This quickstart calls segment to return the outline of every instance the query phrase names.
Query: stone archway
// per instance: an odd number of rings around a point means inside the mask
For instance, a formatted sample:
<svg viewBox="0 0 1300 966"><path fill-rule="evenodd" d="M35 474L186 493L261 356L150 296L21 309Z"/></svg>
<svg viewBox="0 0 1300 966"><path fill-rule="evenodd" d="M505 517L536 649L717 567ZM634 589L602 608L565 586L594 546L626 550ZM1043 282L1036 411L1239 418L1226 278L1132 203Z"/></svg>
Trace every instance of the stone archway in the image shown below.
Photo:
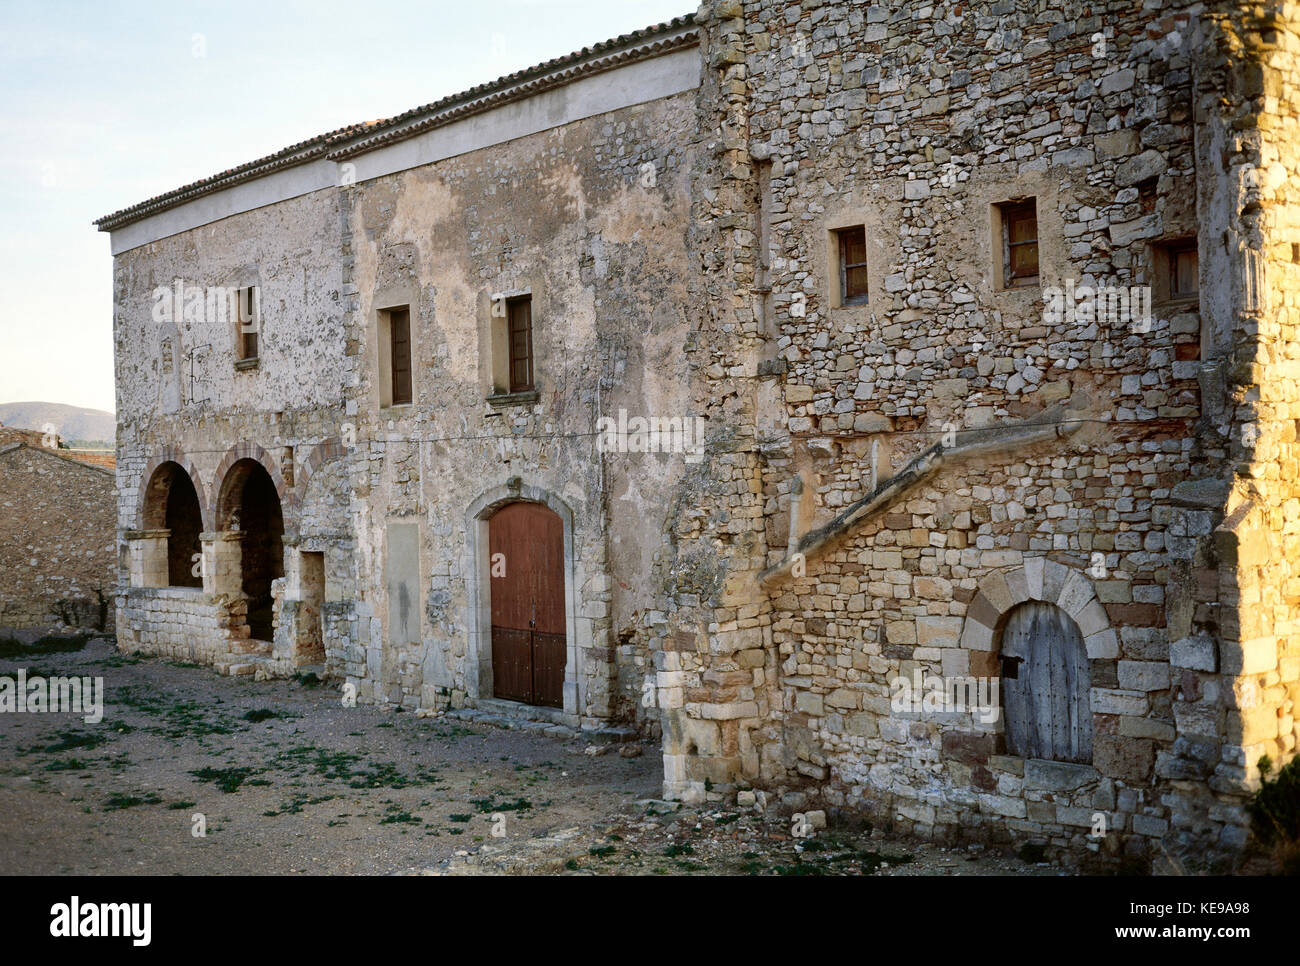
<svg viewBox="0 0 1300 966"><path fill-rule="evenodd" d="M970 650L993 651L998 648L1000 633L1009 613L1018 605L1027 601L1040 601L1056 605L1078 625L1089 659L1115 659L1119 655L1118 638L1090 580L1084 572L1043 557L1030 557L1018 568L990 573L982 579L968 607L959 645Z"/></svg>
<svg viewBox="0 0 1300 966"><path fill-rule="evenodd" d="M268 643L272 641L274 621L272 583L284 575L284 515L279 489L267 468L254 458L237 459L229 468L221 483L216 509L217 526L238 546L238 554L230 553L226 561L230 588L245 599L247 608L246 620L251 640Z"/></svg>
<svg viewBox="0 0 1300 966"><path fill-rule="evenodd" d="M178 587L201 588L203 584L200 562L202 556L200 536L208 519L205 489L196 469L180 450L168 446L146 464L137 493L136 530L128 531L127 537L132 546L131 585L139 587Z"/></svg>
<svg viewBox="0 0 1300 966"><path fill-rule="evenodd" d="M573 524L573 513L566 503L553 493L534 486L524 485L519 478L514 478L505 485L493 488L476 499L468 509L466 519L468 551L467 586L470 608L470 623L468 665L469 693L479 700L492 698L494 693L492 656L491 558L489 520L501 508L510 503L529 502L543 505L559 516L562 527L564 601L566 652L563 686L563 713L574 722L583 712L579 683L581 676L578 645Z"/></svg>

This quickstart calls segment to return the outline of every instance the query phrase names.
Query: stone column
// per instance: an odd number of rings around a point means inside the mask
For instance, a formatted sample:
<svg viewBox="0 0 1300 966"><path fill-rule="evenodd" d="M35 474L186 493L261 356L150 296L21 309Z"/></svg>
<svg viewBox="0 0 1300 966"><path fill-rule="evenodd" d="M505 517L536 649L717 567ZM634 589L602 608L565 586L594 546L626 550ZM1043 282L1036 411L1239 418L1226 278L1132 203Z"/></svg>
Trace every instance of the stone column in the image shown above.
<svg viewBox="0 0 1300 966"><path fill-rule="evenodd" d="M129 530L126 534L129 548L129 570L130 586L134 588L155 588L169 586L168 551L169 529Z"/></svg>
<svg viewBox="0 0 1300 966"><path fill-rule="evenodd" d="M203 585L205 593L213 595L242 596L242 541L245 534L239 531L213 531L200 534L203 558Z"/></svg>

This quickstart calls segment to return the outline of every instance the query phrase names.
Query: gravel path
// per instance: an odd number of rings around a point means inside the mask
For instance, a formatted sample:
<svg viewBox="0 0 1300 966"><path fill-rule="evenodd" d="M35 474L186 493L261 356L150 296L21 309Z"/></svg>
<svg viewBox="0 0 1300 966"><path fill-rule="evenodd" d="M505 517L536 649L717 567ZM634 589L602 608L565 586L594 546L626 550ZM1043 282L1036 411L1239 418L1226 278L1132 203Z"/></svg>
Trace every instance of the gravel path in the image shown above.
<svg viewBox="0 0 1300 966"><path fill-rule="evenodd" d="M72 714L0 714L0 874L509 874L532 873L603 874L887 875L1060 874L1060 870L981 850L946 851L935 846L889 841L868 829L823 829L805 840L791 837L789 819L717 803L687 808L659 801L661 770L656 747L632 758L585 741L341 704L336 689L293 682L221 677L209 669L117 654L109 641L93 640L81 650L0 659L0 676L60 674L103 677L104 720L91 724Z"/></svg>

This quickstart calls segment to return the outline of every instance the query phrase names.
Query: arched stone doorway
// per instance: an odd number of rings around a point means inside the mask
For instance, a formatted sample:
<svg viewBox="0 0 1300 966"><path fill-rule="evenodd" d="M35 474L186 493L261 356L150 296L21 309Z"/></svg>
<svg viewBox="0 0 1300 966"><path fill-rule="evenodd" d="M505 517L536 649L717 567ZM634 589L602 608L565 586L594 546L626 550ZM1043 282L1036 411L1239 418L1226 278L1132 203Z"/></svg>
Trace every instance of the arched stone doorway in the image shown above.
<svg viewBox="0 0 1300 966"><path fill-rule="evenodd" d="M552 492L514 478L483 493L469 507L466 516L468 538L466 568L471 577L467 583L471 614L467 671L467 688L472 703L481 706L495 697L496 693L492 639L494 580L492 576L491 520L504 507L521 503L537 505L553 512L560 522L561 534L564 647L562 711L539 707L538 717L577 726L587 709L579 683L593 673L582 661L580 642L590 638L590 619L579 615L577 588L581 575L574 551L574 512L562 499ZM509 573L509 551L505 561ZM555 546L553 534L548 543Z"/></svg>
<svg viewBox="0 0 1300 966"><path fill-rule="evenodd" d="M564 563L564 527L559 515L540 503L517 501L501 506L488 518L490 567L491 636L494 696L538 706L562 708L567 653Z"/></svg>
<svg viewBox="0 0 1300 966"><path fill-rule="evenodd" d="M218 520L221 529L239 534L240 590L247 601L247 621L252 640L271 642L273 633L272 581L284 576L283 559L284 518L280 500L275 484L267 470L256 460L244 457L231 466L222 484Z"/></svg>
<svg viewBox="0 0 1300 966"><path fill-rule="evenodd" d="M195 486L185 468L175 461L168 460L160 464L151 475L145 490L142 518L144 529L166 535L166 585L176 587L202 587L202 577L198 562L201 558L200 534L203 529L201 505Z"/></svg>

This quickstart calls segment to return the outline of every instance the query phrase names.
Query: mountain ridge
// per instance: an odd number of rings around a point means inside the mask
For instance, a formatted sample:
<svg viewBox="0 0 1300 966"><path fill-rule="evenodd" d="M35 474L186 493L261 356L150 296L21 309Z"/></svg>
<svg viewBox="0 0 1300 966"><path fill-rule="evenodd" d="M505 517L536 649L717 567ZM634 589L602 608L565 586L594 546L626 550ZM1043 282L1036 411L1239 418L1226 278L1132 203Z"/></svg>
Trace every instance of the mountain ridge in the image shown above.
<svg viewBox="0 0 1300 966"><path fill-rule="evenodd" d="M102 410L44 401L17 401L0 404L0 423L9 427L45 431L46 424L52 424L59 435L66 441L102 441L111 446L115 443L116 419L114 413Z"/></svg>

